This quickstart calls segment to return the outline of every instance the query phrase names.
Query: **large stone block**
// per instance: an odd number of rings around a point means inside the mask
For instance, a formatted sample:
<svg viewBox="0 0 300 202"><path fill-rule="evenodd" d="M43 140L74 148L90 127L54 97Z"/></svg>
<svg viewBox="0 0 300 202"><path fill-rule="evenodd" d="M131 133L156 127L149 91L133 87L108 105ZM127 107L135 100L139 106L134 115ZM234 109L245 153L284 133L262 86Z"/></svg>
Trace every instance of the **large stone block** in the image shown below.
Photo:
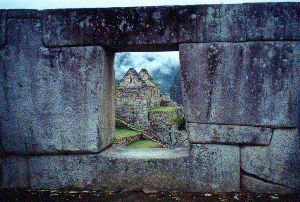
<svg viewBox="0 0 300 202"><path fill-rule="evenodd" d="M187 121L192 122L218 124L243 125L248 125L270 127L297 127L298 117L297 111L298 107L298 96L300 49L299 42L258 42L236 43L225 43L181 44L180 49L181 70L183 85L183 95L187 116Z"/></svg>
<svg viewBox="0 0 300 202"><path fill-rule="evenodd" d="M300 15L299 8L299 2L288 3L262 3L248 4L244 4L245 12L246 23L247 29L246 27L247 40L284 40L300 40L300 35L299 31L300 25L299 21Z"/></svg>
<svg viewBox="0 0 300 202"><path fill-rule="evenodd" d="M297 192L297 190L283 186L276 184L260 180L256 178L251 177L246 175L242 175L241 180L242 185L241 185L244 190L245 191L257 193L280 193L282 194L293 193Z"/></svg>
<svg viewBox="0 0 300 202"><path fill-rule="evenodd" d="M57 156L44 156L32 157L30 160L30 166L31 186L35 189L53 189L73 187L80 188L97 189L113 191L119 191L142 190L149 191L172 190L177 190L188 191L187 162L187 152L183 150L155 149L131 149L120 146L115 146L106 150L100 154Z"/></svg>
<svg viewBox="0 0 300 202"><path fill-rule="evenodd" d="M14 156L10 156L6 157L0 158L0 187L3 188L26 188L30 185L28 184L29 180L28 159L29 158L23 157Z"/></svg>
<svg viewBox="0 0 300 202"><path fill-rule="evenodd" d="M219 41L229 41L233 42L238 41L246 41L245 22L244 6L240 4L222 4L220 8L220 37Z"/></svg>
<svg viewBox="0 0 300 202"><path fill-rule="evenodd" d="M112 143L114 135L114 74L112 66L113 55L109 55L100 47L81 47L48 49L43 46L40 19L8 19L8 43L0 52L0 100L1 104L0 109L1 136L4 149L7 153L39 154L43 153L88 152L98 152Z"/></svg>
<svg viewBox="0 0 300 202"><path fill-rule="evenodd" d="M271 142L269 146L248 146L242 147L241 152L241 163L242 169L246 172L257 176L268 181L291 188L300 189L300 163L299 140L298 129L277 129L273 131L273 136Z"/></svg>
<svg viewBox="0 0 300 202"><path fill-rule="evenodd" d="M205 144L201 144L197 145L193 144L192 143L189 155L190 155L189 162L190 187L190 191L195 192L238 192L240 189L240 150L238 146L221 145Z"/></svg>
<svg viewBox="0 0 300 202"><path fill-rule="evenodd" d="M189 123L188 124L189 139L190 143L217 143L234 144L265 145L269 145L272 135L272 129L268 128L248 126L226 125L207 124Z"/></svg>
<svg viewBox="0 0 300 202"><path fill-rule="evenodd" d="M6 27L7 15L7 11L5 10L0 10L0 47L4 46L6 42Z"/></svg>
<svg viewBox="0 0 300 202"><path fill-rule="evenodd" d="M150 50L173 50L177 49L177 43L193 42L230 41L245 41L244 21L243 5L195 5L193 6L175 6L153 7L121 8L81 9L55 10L50 10L42 11L43 15L43 25L44 41L47 46L96 45L115 46L116 50L120 51L137 50L141 49ZM116 16L114 19L110 16Z"/></svg>
<svg viewBox="0 0 300 202"><path fill-rule="evenodd" d="M8 12L8 18L24 19L28 18L26 19L40 19L41 17L41 11L32 9L11 9L7 10Z"/></svg>

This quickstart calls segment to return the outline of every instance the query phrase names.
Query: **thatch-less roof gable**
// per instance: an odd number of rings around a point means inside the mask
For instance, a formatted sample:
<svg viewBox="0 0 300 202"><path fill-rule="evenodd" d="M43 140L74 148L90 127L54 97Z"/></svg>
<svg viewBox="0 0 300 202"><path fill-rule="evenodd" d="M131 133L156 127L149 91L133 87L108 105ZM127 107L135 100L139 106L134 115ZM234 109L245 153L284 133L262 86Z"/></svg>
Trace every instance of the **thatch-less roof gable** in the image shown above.
<svg viewBox="0 0 300 202"><path fill-rule="evenodd" d="M127 88L147 87L147 83L141 78L139 74L135 69L131 68L130 68L121 80L117 87L122 88L122 87Z"/></svg>
<svg viewBox="0 0 300 202"><path fill-rule="evenodd" d="M158 86L157 84L152 77L146 69L142 69L139 74L142 79L146 82L147 86L159 87Z"/></svg>

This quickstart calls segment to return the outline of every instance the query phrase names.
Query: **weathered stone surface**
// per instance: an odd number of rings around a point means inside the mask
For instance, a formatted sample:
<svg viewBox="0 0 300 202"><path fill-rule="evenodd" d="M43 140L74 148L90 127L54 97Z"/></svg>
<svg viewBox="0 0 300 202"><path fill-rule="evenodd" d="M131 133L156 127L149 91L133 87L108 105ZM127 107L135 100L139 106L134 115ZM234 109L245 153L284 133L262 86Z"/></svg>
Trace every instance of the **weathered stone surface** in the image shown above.
<svg viewBox="0 0 300 202"><path fill-rule="evenodd" d="M184 191L188 190L187 163L187 154L186 150L176 150L172 151L167 149L126 149L126 147L114 147L104 151L102 154L94 155L79 155L57 156L46 156L32 157L30 160L30 171L32 188L37 189L53 189L71 187L76 187L94 189L100 189L113 191L132 190L166 190L180 190Z"/></svg>
<svg viewBox="0 0 300 202"><path fill-rule="evenodd" d="M220 145L212 145L204 144L198 145L192 144L190 149L189 168L190 176L191 180L190 191L195 192L236 192L240 190L240 150L238 146Z"/></svg>
<svg viewBox="0 0 300 202"><path fill-rule="evenodd" d="M4 46L6 41L6 25L7 15L7 11L5 10L0 10L0 47Z"/></svg>
<svg viewBox="0 0 300 202"><path fill-rule="evenodd" d="M12 18L27 19L25 18L32 19L40 19L41 17L41 12L39 10L27 9L9 9L8 12L8 18Z"/></svg>
<svg viewBox="0 0 300 202"><path fill-rule="evenodd" d="M243 174L241 180L242 188L249 192L260 193L280 193L282 194L293 193L297 192L297 190L283 186L266 182L263 181Z"/></svg>
<svg viewBox="0 0 300 202"><path fill-rule="evenodd" d="M226 41L245 41L243 5L195 5L193 6L175 6L153 7L120 8L82 9L54 10L49 10L43 11L44 37L45 43L49 46L80 45L107 45L111 46L115 45L119 52L133 45L138 46L147 44L148 48L152 45L164 45L162 46L156 46L156 49L168 50L172 50L172 44L187 42L201 42L225 40ZM112 19L111 16L118 16Z"/></svg>
<svg viewBox="0 0 300 202"><path fill-rule="evenodd" d="M12 153L29 153L33 154L44 153L87 152L97 152L111 144L113 140L114 132L114 80L111 56L107 55L101 47L83 47L48 49L42 45L41 24L38 19L8 19L8 40L7 44L0 53L0 103L1 137L5 152Z"/></svg>
<svg viewBox="0 0 300 202"><path fill-rule="evenodd" d="M243 170L247 173L253 174L268 181L288 187L296 189L300 189L300 163L299 140L298 129L277 129L273 131L273 136L271 142L269 146L262 146L252 147L250 146L242 147L241 152L241 165Z"/></svg>
<svg viewBox="0 0 300 202"><path fill-rule="evenodd" d="M29 178L28 163L28 158L19 157L15 156L8 156L10 157L0 158L0 187L3 188L24 188L29 186L28 182Z"/></svg>
<svg viewBox="0 0 300 202"><path fill-rule="evenodd" d="M220 23L220 41L233 41L231 42L238 41L245 41L246 39L245 28L246 30L245 21L244 6L240 4L232 4L234 5L228 4L222 4L220 8L220 14L221 18Z"/></svg>
<svg viewBox="0 0 300 202"><path fill-rule="evenodd" d="M248 126L226 125L206 124L188 123L189 139L190 143L216 143L235 144L239 144L262 145L269 145L272 135L272 129L268 128Z"/></svg>
<svg viewBox="0 0 300 202"><path fill-rule="evenodd" d="M300 16L299 8L299 1L294 3L264 3L248 4L244 4L247 28L246 35L247 33L247 40L299 40L300 38L299 28L300 26L299 20Z"/></svg>
<svg viewBox="0 0 300 202"><path fill-rule="evenodd" d="M225 43L184 44L180 45L180 51L181 71L183 83L183 94L187 118L187 122L239 125L248 125L270 127L296 127L298 123L297 107L298 101L297 97L299 82L300 59L299 55L300 49L299 42L258 42L236 43Z"/></svg>

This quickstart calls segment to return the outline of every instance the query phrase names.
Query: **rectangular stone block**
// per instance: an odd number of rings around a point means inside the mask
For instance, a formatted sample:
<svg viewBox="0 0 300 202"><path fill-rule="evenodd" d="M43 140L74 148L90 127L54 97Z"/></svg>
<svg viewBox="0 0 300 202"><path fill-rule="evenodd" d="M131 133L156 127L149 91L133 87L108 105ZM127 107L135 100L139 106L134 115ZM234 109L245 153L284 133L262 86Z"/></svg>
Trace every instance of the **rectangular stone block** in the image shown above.
<svg viewBox="0 0 300 202"><path fill-rule="evenodd" d="M191 143L218 143L231 144L235 144L264 145L269 145L272 135L272 129L268 128L249 126L225 125L208 124L188 123L188 127L189 141Z"/></svg>
<svg viewBox="0 0 300 202"><path fill-rule="evenodd" d="M5 10L0 10L0 47L4 46L6 42L6 27L7 15L7 11Z"/></svg>
<svg viewBox="0 0 300 202"><path fill-rule="evenodd" d="M26 188L30 185L28 184L29 180L28 159L29 158L24 157L10 156L6 157L4 157L0 158L0 169L1 167L0 174L0 187L3 188Z"/></svg>
<svg viewBox="0 0 300 202"><path fill-rule="evenodd" d="M212 124L246 125L269 127L296 127L298 123L298 116L297 112L298 106L299 70L300 50L299 42L263 42L229 43L220 43L186 44L180 45L180 50L181 72L183 84L183 95L187 116L187 122L209 123Z"/></svg>
<svg viewBox="0 0 300 202"><path fill-rule="evenodd" d="M12 18L27 19L25 18L32 19L40 19L41 17L41 11L32 9L11 9L7 10L8 12L8 18Z"/></svg>
<svg viewBox="0 0 300 202"><path fill-rule="evenodd" d="M297 190L283 186L276 184L271 183L260 180L256 178L251 177L246 175L242 175L241 179L242 187L245 191L257 193L278 193L283 194L292 193L296 193L297 191Z"/></svg>
<svg viewBox="0 0 300 202"><path fill-rule="evenodd" d="M96 186L98 171L97 167L100 163L97 155L89 154L91 155L59 155L39 156L31 157L29 161L30 175L30 184L32 189L48 189L71 188L75 188L90 189Z"/></svg>
<svg viewBox="0 0 300 202"><path fill-rule="evenodd" d="M177 190L188 191L187 162L187 152L177 150L159 149L131 149L124 147L113 146L100 154L76 155L71 155L65 156L61 155L51 156L38 156L30 158L30 167L31 185L33 189L48 189L71 188L98 189L110 191L126 191L139 190L150 191Z"/></svg>
<svg viewBox="0 0 300 202"><path fill-rule="evenodd" d="M298 129L277 129L273 131L273 136L271 142L269 146L248 146L242 147L241 152L241 166L243 170L247 173L257 176L260 178L289 188L300 189L300 159L299 140Z"/></svg>
<svg viewBox="0 0 300 202"><path fill-rule="evenodd" d="M120 8L85 9L49 10L42 11L43 15L43 27L44 39L46 46L52 46L97 45L113 47L119 51L139 50L139 47L145 51L152 49L155 50L173 50L177 49L177 43L195 42L228 41L245 41L244 20L243 5L194 5L192 6L174 6L152 7ZM111 16L117 16L112 19Z"/></svg>
<svg viewBox="0 0 300 202"><path fill-rule="evenodd" d="M240 150L238 146L221 145L203 144L195 145L197 144L192 144L190 150L189 164L190 186L190 192L238 192L240 189Z"/></svg>
<svg viewBox="0 0 300 202"><path fill-rule="evenodd" d="M8 44L0 51L0 100L1 104L0 109L1 136L4 149L6 153L39 154L50 153L54 154L67 153L85 153L98 152L112 143L114 135L114 71L112 65L113 55L108 54L100 47L80 47L48 49L43 46L40 19L9 19L8 24Z"/></svg>
<svg viewBox="0 0 300 202"><path fill-rule="evenodd" d="M238 4L222 4L220 8L220 18L221 16L220 25L220 40L218 41L229 41L233 42L238 41L245 41L246 39L245 22L244 5Z"/></svg>
<svg viewBox="0 0 300 202"><path fill-rule="evenodd" d="M299 40L300 36L299 30L300 26L299 20L300 16L299 8L299 2L283 2L281 3L265 3L245 4L243 5L245 9L246 26L247 40L253 41L260 40Z"/></svg>

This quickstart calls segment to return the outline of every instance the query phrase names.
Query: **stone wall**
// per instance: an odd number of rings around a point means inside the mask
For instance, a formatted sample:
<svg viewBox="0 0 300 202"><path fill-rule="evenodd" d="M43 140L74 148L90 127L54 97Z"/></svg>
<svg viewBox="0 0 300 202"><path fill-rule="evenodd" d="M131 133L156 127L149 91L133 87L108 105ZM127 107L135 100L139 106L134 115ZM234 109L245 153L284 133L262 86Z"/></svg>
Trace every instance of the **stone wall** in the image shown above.
<svg viewBox="0 0 300 202"><path fill-rule="evenodd" d="M299 67L300 25L299 3L259 3L257 4L174 6L129 8L67 9L38 11L32 10L0 10L0 133L1 137L0 180L1 188L21 188L44 189L75 188L98 189L114 191L126 190L216 192L236 192L240 191L290 193L300 191L300 164L298 118ZM189 149L128 149L114 146L107 148L112 143L114 134L114 80L112 63L114 51L154 51L180 50L180 56L184 106L188 124Z"/></svg>
<svg viewBox="0 0 300 202"><path fill-rule="evenodd" d="M129 89L123 88L125 89L117 89L116 92L116 117L130 124L134 125L137 129L147 130L149 125L148 120L148 101L143 88L133 88Z"/></svg>
<svg viewBox="0 0 300 202"><path fill-rule="evenodd" d="M125 146L138 140L141 138L141 134L136 134L138 135L128 137L118 138L120 139L115 139L114 143L117 144L123 145Z"/></svg>

